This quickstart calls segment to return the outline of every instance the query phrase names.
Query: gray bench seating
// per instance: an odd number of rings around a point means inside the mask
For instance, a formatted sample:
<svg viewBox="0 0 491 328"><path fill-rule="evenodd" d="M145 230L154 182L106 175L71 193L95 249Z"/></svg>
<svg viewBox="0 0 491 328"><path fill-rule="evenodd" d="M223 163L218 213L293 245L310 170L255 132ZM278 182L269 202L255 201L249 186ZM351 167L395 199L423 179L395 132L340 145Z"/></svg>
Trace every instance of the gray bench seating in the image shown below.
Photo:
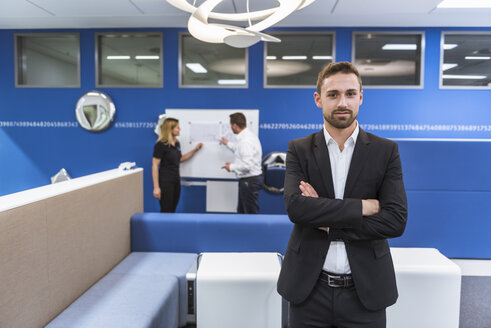
<svg viewBox="0 0 491 328"><path fill-rule="evenodd" d="M202 214L190 213L136 213L131 220L131 248L133 252L50 323L47 328L118 328L122 327L141 328L151 327L170 328L186 326L187 302L186 274L194 264L198 254L204 252L273 252L284 253L293 225L286 215L247 215L206 213Z"/></svg>
<svg viewBox="0 0 491 328"><path fill-rule="evenodd" d="M187 307L186 274L195 263L197 254L182 253L134 252L128 255L125 259L81 296L45 327L48 328L117 328L172 328L186 326Z"/></svg>

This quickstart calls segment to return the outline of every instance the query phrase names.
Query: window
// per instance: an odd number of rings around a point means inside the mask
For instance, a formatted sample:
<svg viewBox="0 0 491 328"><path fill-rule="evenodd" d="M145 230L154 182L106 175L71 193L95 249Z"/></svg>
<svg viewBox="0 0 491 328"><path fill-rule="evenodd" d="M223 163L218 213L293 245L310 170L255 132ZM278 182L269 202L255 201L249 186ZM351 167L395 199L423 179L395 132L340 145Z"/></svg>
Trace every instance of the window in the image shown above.
<svg viewBox="0 0 491 328"><path fill-rule="evenodd" d="M180 40L179 82L179 87L215 88L219 87L230 88L247 88L248 84L247 77L247 50L242 48L234 48L224 44L218 44L206 43L196 39L187 33L180 33Z"/></svg>
<svg viewBox="0 0 491 328"><path fill-rule="evenodd" d="M491 32L443 32L441 40L440 82L440 88L454 88L491 89Z"/></svg>
<svg viewBox="0 0 491 328"><path fill-rule="evenodd" d="M79 34L43 34L16 34L15 39L16 59L15 63L16 67L16 87L80 87L80 67Z"/></svg>
<svg viewBox="0 0 491 328"><path fill-rule="evenodd" d="M325 66L334 61L334 41L335 37L334 33L321 33L311 32L307 33L299 32L269 33L269 34L280 39L280 43L270 42L264 42L264 83L265 87L292 88L311 88L316 85L317 75Z"/></svg>
<svg viewBox="0 0 491 328"><path fill-rule="evenodd" d="M96 51L97 55L96 66L96 71L97 87L163 87L162 50L162 33L98 33L96 36Z"/></svg>
<svg viewBox="0 0 491 328"><path fill-rule="evenodd" d="M357 67L361 75L364 87L373 88L423 88L423 69L424 37L424 32L353 32L353 62Z"/></svg>

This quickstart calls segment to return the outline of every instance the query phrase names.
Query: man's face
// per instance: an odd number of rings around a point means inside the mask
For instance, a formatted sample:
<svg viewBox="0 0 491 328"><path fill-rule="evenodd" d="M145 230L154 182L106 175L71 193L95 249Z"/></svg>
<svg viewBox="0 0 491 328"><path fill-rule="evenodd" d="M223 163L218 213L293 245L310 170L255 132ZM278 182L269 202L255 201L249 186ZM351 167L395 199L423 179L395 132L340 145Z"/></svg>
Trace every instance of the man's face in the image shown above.
<svg viewBox="0 0 491 328"><path fill-rule="evenodd" d="M363 92L360 88L360 85L355 74L351 73L347 74L343 73L338 73L325 78L321 87L321 93L315 92L314 96L317 107L322 108L325 124L338 129L345 129L351 127L358 115L359 107L362 103L363 97Z"/></svg>
<svg viewBox="0 0 491 328"><path fill-rule="evenodd" d="M231 128L234 134L238 134L240 131L240 129L236 123L231 123Z"/></svg>

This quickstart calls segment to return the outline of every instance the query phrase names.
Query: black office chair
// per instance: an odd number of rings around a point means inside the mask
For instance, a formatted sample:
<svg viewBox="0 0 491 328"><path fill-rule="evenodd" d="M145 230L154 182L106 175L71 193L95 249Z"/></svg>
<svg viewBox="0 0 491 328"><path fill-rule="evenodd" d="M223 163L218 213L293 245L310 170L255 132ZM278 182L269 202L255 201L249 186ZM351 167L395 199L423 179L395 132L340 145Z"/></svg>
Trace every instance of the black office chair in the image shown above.
<svg viewBox="0 0 491 328"><path fill-rule="evenodd" d="M268 154L263 158L262 163L263 175L264 179L263 188L270 193L279 194L283 193L284 187L284 181L286 169L286 153L280 152L275 151Z"/></svg>

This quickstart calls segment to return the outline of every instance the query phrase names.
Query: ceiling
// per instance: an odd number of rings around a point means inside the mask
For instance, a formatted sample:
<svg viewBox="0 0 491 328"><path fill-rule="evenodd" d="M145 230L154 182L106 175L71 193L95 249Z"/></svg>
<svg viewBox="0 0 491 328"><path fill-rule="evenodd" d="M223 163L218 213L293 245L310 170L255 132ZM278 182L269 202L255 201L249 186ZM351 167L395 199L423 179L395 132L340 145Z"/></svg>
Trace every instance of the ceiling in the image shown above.
<svg viewBox="0 0 491 328"><path fill-rule="evenodd" d="M85 0L81 1L69 0L0 0L0 29L35 29L58 28L140 28L185 27L189 14L176 9L164 0ZM343 27L347 26L362 27L397 27L466 26L470 27L491 26L491 9L449 9L435 8L441 0L318 0L307 7L292 14L276 26L283 27ZM246 0L225 0L214 10L221 12L245 12ZM277 0L250 0L250 11L274 7L278 5ZM204 0L197 0L197 5L201 4Z"/></svg>

